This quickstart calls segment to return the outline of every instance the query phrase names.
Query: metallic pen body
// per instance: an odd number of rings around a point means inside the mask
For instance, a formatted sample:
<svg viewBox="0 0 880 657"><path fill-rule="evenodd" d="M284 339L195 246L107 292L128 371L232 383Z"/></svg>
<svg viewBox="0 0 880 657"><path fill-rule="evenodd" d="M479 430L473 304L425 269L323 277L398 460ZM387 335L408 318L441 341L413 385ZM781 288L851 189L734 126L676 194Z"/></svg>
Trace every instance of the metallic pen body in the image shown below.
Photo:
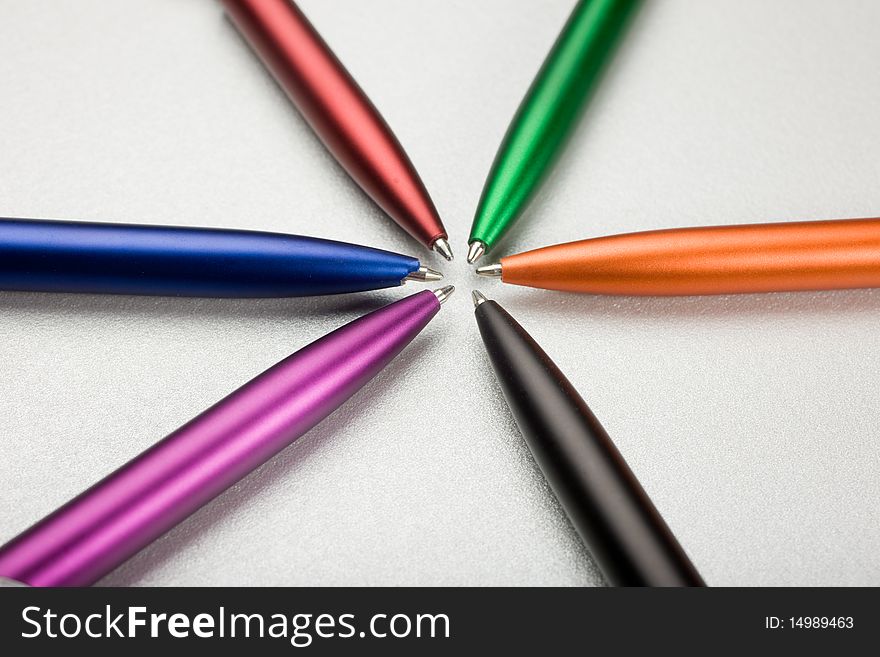
<svg viewBox="0 0 880 657"><path fill-rule="evenodd" d="M615 586L703 586L702 579L600 423L571 384L537 343L500 305L475 293L475 313L480 332L504 395L531 452L565 511L609 583Z"/></svg>
<svg viewBox="0 0 880 657"><path fill-rule="evenodd" d="M83 222L12 219L0 219L0 290L222 297L276 297L333 294L393 287L420 270L418 259L377 249L323 239L255 231Z"/></svg>
<svg viewBox="0 0 880 657"><path fill-rule="evenodd" d="M714 226L649 231L602 237L546 247L502 258L499 265L480 268L480 274L500 275L503 282L540 288L595 294L675 296L839 289L880 287L880 218Z"/></svg>
<svg viewBox="0 0 880 657"><path fill-rule="evenodd" d="M423 291L374 311L326 335L273 366L98 483L0 548L0 577L35 586L89 586L316 425L346 401L382 369L429 323L450 287L435 292Z"/></svg>
<svg viewBox="0 0 880 657"><path fill-rule="evenodd" d="M574 129L588 99L600 80L604 68L639 2L635 0L581 0L576 6L518 109L499 148L482 192L469 238L472 247L468 260L473 263L486 251L490 250L521 214L545 179Z"/></svg>
<svg viewBox="0 0 880 657"><path fill-rule="evenodd" d="M291 0L221 0L229 17L327 148L348 173L387 214L414 237L429 248L433 248L449 259L447 235L435 207L409 158L387 124L365 94L297 6Z"/></svg>

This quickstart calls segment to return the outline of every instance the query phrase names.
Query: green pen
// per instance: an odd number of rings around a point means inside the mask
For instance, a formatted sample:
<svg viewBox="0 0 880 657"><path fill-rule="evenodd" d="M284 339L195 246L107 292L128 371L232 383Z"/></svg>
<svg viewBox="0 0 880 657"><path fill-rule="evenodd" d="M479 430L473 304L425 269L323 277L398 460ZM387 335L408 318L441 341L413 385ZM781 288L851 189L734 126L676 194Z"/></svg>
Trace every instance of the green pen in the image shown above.
<svg viewBox="0 0 880 657"><path fill-rule="evenodd" d="M580 0L577 4L517 111L496 155L480 199L469 238L468 262L472 264L495 245L500 238L519 216L544 180L573 129L612 52L640 0Z"/></svg>

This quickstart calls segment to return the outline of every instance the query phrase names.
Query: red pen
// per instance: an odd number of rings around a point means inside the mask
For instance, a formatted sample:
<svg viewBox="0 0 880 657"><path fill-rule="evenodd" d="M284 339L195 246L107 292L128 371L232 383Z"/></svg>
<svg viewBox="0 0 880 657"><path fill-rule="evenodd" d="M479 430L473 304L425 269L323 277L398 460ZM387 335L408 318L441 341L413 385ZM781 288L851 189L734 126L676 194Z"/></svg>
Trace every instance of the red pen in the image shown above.
<svg viewBox="0 0 880 657"><path fill-rule="evenodd" d="M221 0L230 19L256 53L321 140L348 173L385 212L416 239L448 260L453 259L447 234L434 205L416 171L394 134L371 102L297 6L289 0Z"/></svg>

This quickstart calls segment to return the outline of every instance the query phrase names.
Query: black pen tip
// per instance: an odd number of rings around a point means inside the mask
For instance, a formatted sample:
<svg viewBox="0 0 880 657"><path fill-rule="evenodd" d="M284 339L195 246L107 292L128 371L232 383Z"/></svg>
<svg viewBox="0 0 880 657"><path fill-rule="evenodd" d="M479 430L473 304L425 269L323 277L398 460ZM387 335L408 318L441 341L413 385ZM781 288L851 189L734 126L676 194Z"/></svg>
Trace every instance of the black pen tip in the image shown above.
<svg viewBox="0 0 880 657"><path fill-rule="evenodd" d="M482 293L476 290L472 290L472 298L475 308L489 300Z"/></svg>

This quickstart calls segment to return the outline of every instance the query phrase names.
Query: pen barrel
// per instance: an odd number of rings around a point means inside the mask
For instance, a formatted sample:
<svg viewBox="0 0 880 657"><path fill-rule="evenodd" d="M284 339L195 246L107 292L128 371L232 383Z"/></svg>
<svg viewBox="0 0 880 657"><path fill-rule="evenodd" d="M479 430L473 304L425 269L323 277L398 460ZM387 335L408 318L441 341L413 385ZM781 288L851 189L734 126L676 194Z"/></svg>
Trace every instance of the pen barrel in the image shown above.
<svg viewBox="0 0 880 657"><path fill-rule="evenodd" d="M661 230L602 237L542 248L501 259L503 280L508 283L555 290L612 295L702 295L879 287L880 283L880 218L740 225Z"/></svg>
<svg viewBox="0 0 880 657"><path fill-rule="evenodd" d="M587 102L600 81L604 70L641 0L579 0L518 108L495 157L478 205L469 241L479 240L491 248L520 216L546 178L575 128Z"/></svg>
<svg viewBox="0 0 880 657"><path fill-rule="evenodd" d="M448 237L432 201L406 153L378 111L297 6L289 0L222 0L228 16L323 143L358 185L393 219L414 237L430 248L438 238Z"/></svg>
<svg viewBox="0 0 880 657"><path fill-rule="evenodd" d="M104 293L217 297L281 297L343 293L397 286L408 273L418 270L419 261L411 257L342 242L266 232L83 222L0 219L0 289L26 291Z"/></svg>
<svg viewBox="0 0 880 657"><path fill-rule="evenodd" d="M438 299L431 291L423 291L373 312L330 333L278 363L146 451L0 548L0 576L35 586L81 586L91 584L319 423L385 367L424 327L439 309Z"/></svg>
<svg viewBox="0 0 880 657"><path fill-rule="evenodd" d="M702 579L600 423L568 380L527 332L497 303L489 301L479 304L475 312L480 332L507 402L534 457L569 518L609 583L615 586L703 586Z"/></svg>

